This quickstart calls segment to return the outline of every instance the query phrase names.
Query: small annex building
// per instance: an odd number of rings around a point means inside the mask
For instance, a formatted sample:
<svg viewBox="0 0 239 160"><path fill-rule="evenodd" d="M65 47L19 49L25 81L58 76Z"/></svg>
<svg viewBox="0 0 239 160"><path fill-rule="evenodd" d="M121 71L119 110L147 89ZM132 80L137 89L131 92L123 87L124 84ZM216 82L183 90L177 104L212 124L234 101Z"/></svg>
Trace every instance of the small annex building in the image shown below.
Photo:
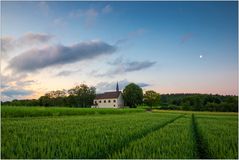
<svg viewBox="0 0 239 160"><path fill-rule="evenodd" d="M110 92L106 92L101 94L97 94L95 99L94 100L94 105L91 107L98 108L120 108L124 107L124 102L123 98L122 93L123 92L119 91L118 83L117 81L116 90L117 91Z"/></svg>

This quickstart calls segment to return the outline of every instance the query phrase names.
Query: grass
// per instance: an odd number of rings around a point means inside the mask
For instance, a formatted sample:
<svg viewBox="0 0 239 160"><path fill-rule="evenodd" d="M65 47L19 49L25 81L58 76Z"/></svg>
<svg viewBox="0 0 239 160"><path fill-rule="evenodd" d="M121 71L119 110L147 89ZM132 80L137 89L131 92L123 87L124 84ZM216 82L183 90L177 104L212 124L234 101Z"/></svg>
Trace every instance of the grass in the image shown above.
<svg viewBox="0 0 239 160"><path fill-rule="evenodd" d="M174 114L167 114L163 115L159 114L131 113L133 114L117 115L104 115L82 116L66 116L58 117L10 118L2 120L2 158L106 158L113 152L126 145L134 139L141 138L146 132L150 132L154 129L162 125L179 116Z"/></svg>
<svg viewBox="0 0 239 160"><path fill-rule="evenodd" d="M195 141L192 134L191 121L191 116L185 116L181 118L178 118L175 122L171 123L160 129L156 131L149 134L141 139L134 141L120 151L113 154L111 158L119 158L123 159L128 158L133 159L131 158L142 159L153 159L158 158L166 159L171 159L180 158L178 159L187 158L197 158L195 149Z"/></svg>
<svg viewBox="0 0 239 160"><path fill-rule="evenodd" d="M218 158L238 158L237 114L202 112L167 111L145 112L141 109L88 109L68 108L20 107L2 107L1 144L1 158L8 158L13 159L20 158L24 159L29 158L57 159L62 158L66 159L71 158L77 159L82 158L88 159L93 158L165 158Z"/></svg>
<svg viewBox="0 0 239 160"><path fill-rule="evenodd" d="M11 107L3 106L5 107L1 107L1 115L3 118L10 117L32 117L51 116L57 116L76 115L85 115L104 114L122 114L140 112L144 112L144 109L131 109L127 108L121 109L101 108L102 109L96 108L77 108L57 107Z"/></svg>
<svg viewBox="0 0 239 160"><path fill-rule="evenodd" d="M195 117L193 113L192 116L192 122L193 134L196 144L195 142L196 146L197 158L202 159L210 159L210 157L208 153L208 150L207 145L206 145L202 142L202 138L203 139L201 134L199 132L198 125L195 119Z"/></svg>
<svg viewBox="0 0 239 160"><path fill-rule="evenodd" d="M222 116L210 115L212 116L206 115L201 115L199 114L195 116L196 121L198 125L198 129L199 133L202 138L201 140L203 145L208 149L207 153L209 157L207 158L234 159L238 158L238 121L237 116L230 116L226 115Z"/></svg>
<svg viewBox="0 0 239 160"><path fill-rule="evenodd" d="M212 115L220 115L224 116L225 115L232 116L236 116L239 114L236 112L218 112L202 111L191 111L175 110L165 110L153 109L152 112L157 113L174 113L179 114L177 113L187 114L191 114L189 115L194 114L207 115L211 116Z"/></svg>

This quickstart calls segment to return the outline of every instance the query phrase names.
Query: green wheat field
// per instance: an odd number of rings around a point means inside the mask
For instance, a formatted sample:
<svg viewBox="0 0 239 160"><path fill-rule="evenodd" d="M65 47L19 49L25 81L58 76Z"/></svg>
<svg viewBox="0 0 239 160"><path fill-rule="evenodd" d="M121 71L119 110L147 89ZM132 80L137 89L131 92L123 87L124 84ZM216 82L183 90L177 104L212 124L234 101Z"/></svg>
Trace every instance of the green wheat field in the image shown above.
<svg viewBox="0 0 239 160"><path fill-rule="evenodd" d="M219 158L238 159L238 120L237 113L207 112L160 111L156 109L149 113L142 109L94 109L60 108L54 107L50 108L38 107L1 107L1 119L2 123L1 128L1 158L5 159L26 158L74 158L78 159L83 158L135 158L189 158Z"/></svg>

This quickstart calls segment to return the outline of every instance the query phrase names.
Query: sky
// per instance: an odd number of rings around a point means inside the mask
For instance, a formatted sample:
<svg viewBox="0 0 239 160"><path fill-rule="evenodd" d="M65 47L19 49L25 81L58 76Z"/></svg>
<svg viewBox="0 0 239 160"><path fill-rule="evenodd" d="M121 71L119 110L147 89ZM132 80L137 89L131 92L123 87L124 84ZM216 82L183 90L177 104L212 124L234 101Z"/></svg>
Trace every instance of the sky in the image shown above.
<svg viewBox="0 0 239 160"><path fill-rule="evenodd" d="M137 84L145 90L155 90L161 94L170 93L200 93L230 95L238 95L238 25L238 13L237 2L53 2L18 2L1 2L2 7L1 16L1 97L3 101L15 99L38 98L48 92L54 90L69 89L82 83L96 87L97 93L115 90L117 80L121 90L128 84L132 82Z"/></svg>

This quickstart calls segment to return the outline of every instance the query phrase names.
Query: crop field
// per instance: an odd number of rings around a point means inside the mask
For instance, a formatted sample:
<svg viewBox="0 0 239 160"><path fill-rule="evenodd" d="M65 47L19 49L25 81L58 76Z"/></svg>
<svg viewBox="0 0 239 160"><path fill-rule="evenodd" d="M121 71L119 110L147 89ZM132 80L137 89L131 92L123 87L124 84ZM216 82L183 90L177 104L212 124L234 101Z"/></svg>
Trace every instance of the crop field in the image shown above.
<svg viewBox="0 0 239 160"><path fill-rule="evenodd" d="M105 109L95 108L88 109L90 108L79 108L59 107L14 107L10 106L12 107L3 106L1 109L1 116L5 118L8 117L32 117L51 116L57 116L76 115L84 115L103 114L125 114L134 112L144 112L144 110L142 109L133 109L135 110L125 108L123 109L119 109L117 110L109 108Z"/></svg>
<svg viewBox="0 0 239 160"><path fill-rule="evenodd" d="M23 108L19 107L2 107L1 144L1 158L8 158L12 159L17 158L49 158L53 159L64 158L73 158L77 159L84 158L171 158L219 158L238 159L238 119L236 113L230 113L190 112L165 111L145 112L143 110L125 109L121 110L101 109L78 109L70 108L70 112L66 109L53 108L45 109L38 107ZM73 114L74 109L77 114Z"/></svg>

